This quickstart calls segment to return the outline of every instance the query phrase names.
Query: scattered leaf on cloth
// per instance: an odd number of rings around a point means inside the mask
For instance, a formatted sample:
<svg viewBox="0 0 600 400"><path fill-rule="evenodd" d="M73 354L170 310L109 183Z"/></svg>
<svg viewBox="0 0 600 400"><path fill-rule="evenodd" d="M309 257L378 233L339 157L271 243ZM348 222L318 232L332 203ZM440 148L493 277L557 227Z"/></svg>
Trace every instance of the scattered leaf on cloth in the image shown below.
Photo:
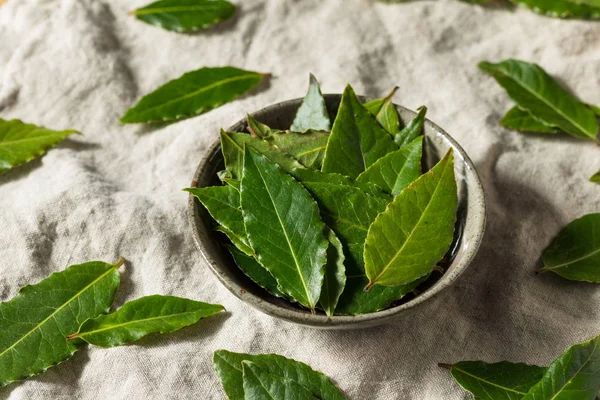
<svg viewBox="0 0 600 400"><path fill-rule="evenodd" d="M56 131L30 124L25 123L17 119L11 120L0 119L0 174L6 172L12 168L26 163L44 154L46 150L52 147L70 135L78 133L77 131L73 130Z"/></svg>
<svg viewBox="0 0 600 400"><path fill-rule="evenodd" d="M230 352L225 350L218 350L214 352L213 362L215 370L223 386L225 392L229 400L244 400L243 371L242 362L251 361L255 367L270 375L286 378L305 388L315 397L322 400L343 400L344 396L326 375L314 370L304 363L275 354L264 354L254 355Z"/></svg>
<svg viewBox="0 0 600 400"><path fill-rule="evenodd" d="M561 130L546 124L534 118L528 111L524 110L517 106L515 106L507 112L500 122L503 127L514 130L521 131L541 133L550 133L552 134L561 132Z"/></svg>
<svg viewBox="0 0 600 400"><path fill-rule="evenodd" d="M590 181L596 183L600 183L600 171L599 171L590 177Z"/></svg>
<svg viewBox="0 0 600 400"><path fill-rule="evenodd" d="M523 5L540 14L545 15L550 17L567 18L596 19L600 19L600 6L594 7L584 4L578 4L584 2L581 0L511 0L512 2Z"/></svg>
<svg viewBox="0 0 600 400"><path fill-rule="evenodd" d="M245 400L265 400L269 399L284 400L320 400L316 397L314 397L310 391L294 381L282 376L270 374L259 369L255 364L250 361L242 361L243 375L243 387L245 396Z"/></svg>
<svg viewBox="0 0 600 400"><path fill-rule="evenodd" d="M123 345L137 340L151 333L169 333L195 323L201 319L215 314L225 310L221 305L210 304L173 296L149 295L126 303L113 313L86 320L79 328L78 332L69 336L68 340L81 339L90 344L102 347L113 347Z"/></svg>
<svg viewBox="0 0 600 400"><path fill-rule="evenodd" d="M451 149L446 156L428 172L414 182L397 196L384 212L378 215L369 228L364 250L365 268L369 281L367 289L376 284L387 286L398 286L408 284L430 273L438 261L444 256L453 240L457 205L457 187L454 171L453 153Z"/></svg>
<svg viewBox="0 0 600 400"><path fill-rule="evenodd" d="M54 273L37 284L22 287L18 295L8 302L0 303L0 369L0 386L43 372L47 369L69 358L78 348L81 342L75 341L68 341L64 338L68 333L76 331L83 322L90 318L94 318L109 311L120 279L117 269L122 265L123 259L114 264L95 261L69 267L63 271Z"/></svg>
<svg viewBox="0 0 600 400"><path fill-rule="evenodd" d="M145 22L151 25L157 26L170 31L185 32L199 30L215 24L219 22L232 17L235 12L235 6L227 1L221 0L160 0L138 9L131 12L138 20Z"/></svg>
<svg viewBox="0 0 600 400"><path fill-rule="evenodd" d="M264 75L256 72L247 71L232 67L204 68L185 73L181 77L168 82L149 94L143 97L133 108L129 109L121 119L121 123L148 123L172 121L190 117L203 113L235 99L255 86L263 79Z"/></svg>
<svg viewBox="0 0 600 400"><path fill-rule="evenodd" d="M527 111L535 118L550 126L554 126L576 137L595 140L598 133L598 123L595 115L586 105L578 100L565 90L537 64L511 59L495 64L484 61L478 64L480 69L494 77L501 86L505 88L510 97L516 102L519 107Z"/></svg>
<svg viewBox="0 0 600 400"><path fill-rule="evenodd" d="M539 272L551 271L565 278L572 280L600 283L600 213L586 215L573 221L563 228L544 251L542 257L544 266Z"/></svg>

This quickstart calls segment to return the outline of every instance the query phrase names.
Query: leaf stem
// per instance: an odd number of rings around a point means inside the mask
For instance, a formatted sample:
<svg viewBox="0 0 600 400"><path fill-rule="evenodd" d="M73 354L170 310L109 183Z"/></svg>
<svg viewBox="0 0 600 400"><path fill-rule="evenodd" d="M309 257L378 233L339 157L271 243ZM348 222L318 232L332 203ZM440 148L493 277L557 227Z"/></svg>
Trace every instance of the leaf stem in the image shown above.
<svg viewBox="0 0 600 400"><path fill-rule="evenodd" d="M547 272L548 272L548 268L547 270L544 266L544 268L542 268L536 271L535 272L536 275L541 275Z"/></svg>
<svg viewBox="0 0 600 400"><path fill-rule="evenodd" d="M376 282L369 282L367 286L364 287L366 288L362 289L366 292L368 292L375 283Z"/></svg>
<svg viewBox="0 0 600 400"><path fill-rule="evenodd" d="M452 366L453 366L452 364L442 363L438 363L438 367L445 368L443 369L451 370Z"/></svg>
<svg viewBox="0 0 600 400"><path fill-rule="evenodd" d="M121 257L112 265L116 268L114 269L116 269L120 268L125 262L126 261L125 258Z"/></svg>
<svg viewBox="0 0 600 400"><path fill-rule="evenodd" d="M66 339L66 340L70 341L68 340L72 340L78 338L79 338L79 333L77 332L67 336Z"/></svg>

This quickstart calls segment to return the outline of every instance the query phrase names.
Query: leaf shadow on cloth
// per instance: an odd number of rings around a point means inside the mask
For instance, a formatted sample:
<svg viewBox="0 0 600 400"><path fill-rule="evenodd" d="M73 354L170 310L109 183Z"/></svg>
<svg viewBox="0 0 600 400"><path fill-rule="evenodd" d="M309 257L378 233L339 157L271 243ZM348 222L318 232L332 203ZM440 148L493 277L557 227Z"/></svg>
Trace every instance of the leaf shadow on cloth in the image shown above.
<svg viewBox="0 0 600 400"><path fill-rule="evenodd" d="M78 135L73 135L65 139L52 148L48 149L46 153L26 163L16 167L0 175L0 188L3 184L21 179L29 174L43 165L43 157L49 152L58 149L68 149L78 151L94 150L102 147L97 143L85 142L78 140L72 136L80 136Z"/></svg>

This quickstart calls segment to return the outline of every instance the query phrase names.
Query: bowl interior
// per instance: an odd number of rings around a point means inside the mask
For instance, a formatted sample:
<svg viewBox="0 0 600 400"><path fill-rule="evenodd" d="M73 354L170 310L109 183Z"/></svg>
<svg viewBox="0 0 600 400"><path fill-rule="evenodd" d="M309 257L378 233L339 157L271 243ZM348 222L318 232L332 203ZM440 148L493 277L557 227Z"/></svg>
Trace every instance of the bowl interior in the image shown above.
<svg viewBox="0 0 600 400"><path fill-rule="evenodd" d="M324 314L313 314L284 300L271 295L252 281L236 266L228 252L221 244L226 238L213 230L214 222L208 213L192 195L189 201L190 220L195 240L210 267L219 280L236 296L267 314L301 324L324 328L345 328L373 326L409 313L419 304L436 295L453 282L468 265L476 253L482 238L485 224L485 205L483 191L477 174L470 160L461 147L446 133L427 119L424 128L424 144L423 171L430 170L451 147L455 153L455 170L458 188L458 200L457 221L454 240L449 251L440 265L446 272L442 274L434 272L418 289L419 295L410 294L387 309L373 313L354 316L338 316L328 317ZM202 187L222 184L216 174L225 168L218 140L208 151L198 167L191 187ZM287 129L291 124L302 99L296 99L273 105L253 114L253 118L273 128ZM336 115L341 95L324 95L330 116ZM405 124L417 114L401 106L396 106L402 120ZM228 131L247 132L246 118L229 127Z"/></svg>

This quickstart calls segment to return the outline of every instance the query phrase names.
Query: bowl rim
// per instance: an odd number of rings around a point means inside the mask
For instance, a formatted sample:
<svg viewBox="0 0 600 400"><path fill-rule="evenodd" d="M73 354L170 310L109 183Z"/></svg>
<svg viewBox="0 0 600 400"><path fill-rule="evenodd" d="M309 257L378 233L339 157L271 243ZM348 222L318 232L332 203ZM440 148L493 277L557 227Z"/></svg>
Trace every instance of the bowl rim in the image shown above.
<svg viewBox="0 0 600 400"><path fill-rule="evenodd" d="M471 263L478 252L484 236L487 217L487 208L482 184L478 174L471 160L462 147L444 130L427 118L424 123L449 142L452 148L459 153L467 169L473 174L474 184L468 186L481 201L476 202L480 211L475 215L476 229L477 234L470 236L472 243L464 257L448 271L443 276L447 284L434 285L407 302L393 307L370 313L355 315L327 316L283 307L263 299L247 290L236 283L226 279L222 274L227 275L207 253L205 241L200 234L200 217L198 213L199 205L195 197L190 192L188 200L188 218L195 243L211 271L223 285L235 296L243 302L270 316L294 323L317 328L335 328L362 327L378 325L390 320L407 311L412 310L429 300L438 296L454 283L457 279ZM197 183L203 171L211 162L215 153L220 147L220 139L217 139L205 152L195 171L190 188L198 188ZM303 98L296 98L272 104L252 113L252 115L273 112L287 107L299 105ZM394 104L398 111L403 111L416 115L414 111L400 105ZM325 94L324 98L341 98L341 94ZM243 118L232 125L228 130L239 124L243 124L247 118ZM368 101L372 99L362 96L357 96L364 101Z"/></svg>

